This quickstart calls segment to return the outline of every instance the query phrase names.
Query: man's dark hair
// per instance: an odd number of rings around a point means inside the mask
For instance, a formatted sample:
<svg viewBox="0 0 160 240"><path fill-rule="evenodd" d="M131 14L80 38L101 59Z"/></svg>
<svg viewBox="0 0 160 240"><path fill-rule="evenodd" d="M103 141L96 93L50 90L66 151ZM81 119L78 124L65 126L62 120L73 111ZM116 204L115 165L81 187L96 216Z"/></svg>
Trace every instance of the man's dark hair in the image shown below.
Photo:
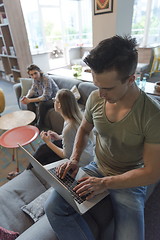
<svg viewBox="0 0 160 240"><path fill-rule="evenodd" d="M103 73L104 71L111 70L115 70L120 74L121 80L121 81L125 81L130 75L134 74L137 66L138 57L138 53L136 47L137 47L137 43L135 38L132 38L129 36L122 37L117 35L110 38L104 40L99 43L95 48L91 50L89 54L84 60L85 63L96 73Z"/></svg>
<svg viewBox="0 0 160 240"><path fill-rule="evenodd" d="M31 65L27 67L27 72L29 75L29 72L35 70L41 73L41 75L43 75L43 71L36 65L35 64L31 64Z"/></svg>

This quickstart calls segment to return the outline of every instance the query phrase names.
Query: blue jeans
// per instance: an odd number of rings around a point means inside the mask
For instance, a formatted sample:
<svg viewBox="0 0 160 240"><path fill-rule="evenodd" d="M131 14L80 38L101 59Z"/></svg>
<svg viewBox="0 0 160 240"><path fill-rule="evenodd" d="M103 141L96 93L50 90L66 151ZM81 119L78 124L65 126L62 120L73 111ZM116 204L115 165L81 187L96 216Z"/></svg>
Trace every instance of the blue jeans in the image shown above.
<svg viewBox="0 0 160 240"><path fill-rule="evenodd" d="M114 237L115 240L144 240L144 207L146 191L146 187L139 187L135 188L121 189L116 189L110 190L110 194L113 205L114 213L115 224ZM57 236L59 240L70 240L74 239L79 240L95 240L95 239L84 218L75 211L54 189L45 205L45 211L49 221ZM93 176L99 177L103 177L101 173L98 170L96 163L93 162L83 168L87 173Z"/></svg>

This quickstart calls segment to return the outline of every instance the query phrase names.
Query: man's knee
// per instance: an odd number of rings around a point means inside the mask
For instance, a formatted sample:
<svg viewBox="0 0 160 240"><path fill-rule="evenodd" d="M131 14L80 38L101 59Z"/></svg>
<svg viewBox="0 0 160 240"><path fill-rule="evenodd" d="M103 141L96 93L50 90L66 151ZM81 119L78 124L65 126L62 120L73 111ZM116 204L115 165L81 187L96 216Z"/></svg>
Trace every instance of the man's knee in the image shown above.
<svg viewBox="0 0 160 240"><path fill-rule="evenodd" d="M36 112L36 108L35 103L30 103L28 104L27 105L27 109L31 111Z"/></svg>
<svg viewBox="0 0 160 240"><path fill-rule="evenodd" d="M55 214L56 215L67 215L72 213L76 211L66 202L64 198L62 198L54 189L50 196L47 200L44 207L45 211L45 212L47 215L51 213L51 212Z"/></svg>
<svg viewBox="0 0 160 240"><path fill-rule="evenodd" d="M146 193L146 187L137 187L133 188L123 189L110 190L110 195L112 196L112 200L116 205L121 206L121 208L125 209L125 208L129 210L130 209L131 211L134 210L138 211L144 208L145 197Z"/></svg>
<svg viewBox="0 0 160 240"><path fill-rule="evenodd" d="M53 101L51 100L47 100L49 101L43 101L39 102L39 109L41 109L44 110L42 109L47 110L54 107L53 105Z"/></svg>
<svg viewBox="0 0 160 240"><path fill-rule="evenodd" d="M42 101L40 102L39 103L39 108L42 109L46 108L47 106L47 101Z"/></svg>

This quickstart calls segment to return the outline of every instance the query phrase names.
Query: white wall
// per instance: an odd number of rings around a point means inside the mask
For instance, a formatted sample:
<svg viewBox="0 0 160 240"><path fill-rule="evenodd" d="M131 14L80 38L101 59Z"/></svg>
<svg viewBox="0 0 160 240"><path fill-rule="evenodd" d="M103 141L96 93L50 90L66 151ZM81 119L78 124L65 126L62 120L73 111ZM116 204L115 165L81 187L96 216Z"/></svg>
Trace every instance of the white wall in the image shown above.
<svg viewBox="0 0 160 240"><path fill-rule="evenodd" d="M119 35L130 34L131 32L132 20L133 10L134 0L113 0L113 11L112 13L108 13L96 15L94 15L94 6L92 6L93 12L92 25L93 23L92 29L93 27L93 46L95 46L102 40L113 36L117 34Z"/></svg>
<svg viewBox="0 0 160 240"><path fill-rule="evenodd" d="M121 35L127 34L131 34L132 21L133 11L134 0L118 0L117 3L117 11L118 9L116 16L116 34Z"/></svg>
<svg viewBox="0 0 160 240"><path fill-rule="evenodd" d="M32 55L32 60L34 65L35 64L45 73L49 71L50 70L49 61L49 53L47 52L45 53L40 53Z"/></svg>

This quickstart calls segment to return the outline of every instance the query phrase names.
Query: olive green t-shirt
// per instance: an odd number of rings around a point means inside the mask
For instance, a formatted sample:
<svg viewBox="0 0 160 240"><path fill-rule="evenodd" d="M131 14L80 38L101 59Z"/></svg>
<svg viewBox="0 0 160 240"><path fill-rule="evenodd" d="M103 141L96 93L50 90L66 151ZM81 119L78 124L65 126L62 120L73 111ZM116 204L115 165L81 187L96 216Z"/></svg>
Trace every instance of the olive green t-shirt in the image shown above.
<svg viewBox="0 0 160 240"><path fill-rule="evenodd" d="M144 143L160 144L160 105L145 94L142 90L140 95L134 104L130 112L121 120L117 122L112 123L107 119L105 111L105 99L99 97L99 93L97 89L96 91L92 92L86 103L85 117L88 122L94 125L97 132L95 153L96 151L95 160L98 166L104 175L104 176L121 174L132 169L143 167L143 149Z"/></svg>

